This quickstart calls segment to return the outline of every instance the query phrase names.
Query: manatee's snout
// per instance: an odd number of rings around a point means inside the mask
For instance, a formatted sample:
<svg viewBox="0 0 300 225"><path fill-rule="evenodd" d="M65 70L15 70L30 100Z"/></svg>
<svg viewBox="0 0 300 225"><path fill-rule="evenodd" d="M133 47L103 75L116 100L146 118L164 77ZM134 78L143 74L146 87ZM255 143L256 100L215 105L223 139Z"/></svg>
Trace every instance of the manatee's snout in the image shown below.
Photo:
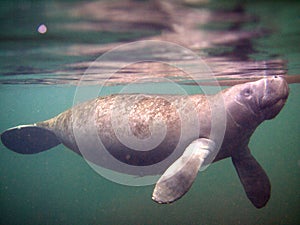
<svg viewBox="0 0 300 225"><path fill-rule="evenodd" d="M262 92L260 96L259 103L260 110L263 114L264 115L264 119L271 119L275 117L280 111L283 107L288 97L289 93L289 88L287 83L284 78L277 76L273 76L275 77L267 78L263 79L257 82L260 82L259 86L264 86L259 89L263 91Z"/></svg>

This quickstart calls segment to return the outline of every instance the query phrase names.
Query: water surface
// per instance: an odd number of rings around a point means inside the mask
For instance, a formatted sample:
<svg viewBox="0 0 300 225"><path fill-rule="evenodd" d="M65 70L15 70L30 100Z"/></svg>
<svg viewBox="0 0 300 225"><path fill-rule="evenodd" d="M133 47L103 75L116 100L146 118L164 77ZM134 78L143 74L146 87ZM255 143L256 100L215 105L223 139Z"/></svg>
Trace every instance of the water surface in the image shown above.
<svg viewBox="0 0 300 225"><path fill-rule="evenodd" d="M172 42L191 50L203 60L222 84L229 85L266 76L279 75L286 77L290 84L290 95L284 110L273 120L264 123L257 129L249 144L253 154L268 173L272 186L272 196L267 206L259 210L253 207L246 197L230 159L220 161L199 174L192 188L186 196L172 205L159 205L150 200L153 186L135 187L124 186L107 180L93 171L83 159L61 145L42 153L34 155L20 155L8 150L1 143L0 184L0 224L273 224L299 224L300 192L299 176L300 172L299 105L300 87L298 83L300 71L300 49L298 41L300 32L300 5L297 1L285 2L259 1L243 3L222 1L207 3L191 3L177 6L173 3L163 6L143 1L116 3L99 2L47 1L40 3L33 1L6 1L1 3L0 56L0 107L0 131L21 124L29 124L50 118L72 106L76 91L83 74L91 76L82 83L87 89L102 87L102 95L120 92L134 82L138 90L154 91L172 93L178 90L170 90L169 83L176 82L189 94L200 92L194 77L203 85L213 85L207 75L198 71L191 77L164 63L151 62L130 65L107 79L102 65L94 64L94 70L87 70L98 57L121 44L148 39ZM195 61L184 53L168 52L163 49L153 49L153 58L158 60L164 50L170 63L194 66ZM125 59L116 56L103 64L107 70L115 70ZM40 24L45 24L48 29L44 35L37 31ZM168 84L163 84L162 79L168 79Z"/></svg>

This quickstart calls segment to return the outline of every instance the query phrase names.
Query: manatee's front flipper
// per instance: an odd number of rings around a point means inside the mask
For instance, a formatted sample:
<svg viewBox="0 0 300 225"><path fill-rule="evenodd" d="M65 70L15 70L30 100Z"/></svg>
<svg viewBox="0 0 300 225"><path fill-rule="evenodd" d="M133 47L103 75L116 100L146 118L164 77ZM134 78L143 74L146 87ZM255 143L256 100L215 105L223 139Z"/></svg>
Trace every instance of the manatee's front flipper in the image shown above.
<svg viewBox="0 0 300 225"><path fill-rule="evenodd" d="M61 143L53 132L44 128L39 127L35 125L24 125L12 128L5 131L1 134L1 140L4 145L11 150L23 154L32 154L40 152L51 148Z"/></svg>
<svg viewBox="0 0 300 225"><path fill-rule="evenodd" d="M264 207L270 198L271 186L269 179L267 175L263 169L251 154L249 149L247 147L246 153L244 154L232 157L232 160L245 191L249 199L253 204L256 208L260 208Z"/></svg>
<svg viewBox="0 0 300 225"><path fill-rule="evenodd" d="M186 148L182 156L175 161L164 173L158 181L153 192L152 199L159 203L170 203L175 201L183 196L190 188L195 179L200 168L204 160L215 148L215 143L208 139L202 138L194 141Z"/></svg>

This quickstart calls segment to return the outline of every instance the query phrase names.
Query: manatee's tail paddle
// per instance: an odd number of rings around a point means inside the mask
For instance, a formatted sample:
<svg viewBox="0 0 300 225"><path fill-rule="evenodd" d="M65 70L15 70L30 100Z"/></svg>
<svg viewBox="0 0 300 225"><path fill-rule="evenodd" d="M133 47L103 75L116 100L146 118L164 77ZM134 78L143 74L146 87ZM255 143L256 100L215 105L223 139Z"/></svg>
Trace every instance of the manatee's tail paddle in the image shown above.
<svg viewBox="0 0 300 225"><path fill-rule="evenodd" d="M1 135L1 140L4 145L11 150L23 154L33 154L41 152L49 149L61 143L60 141L53 132L44 128L36 126L35 124L31 125L23 125L11 128L5 131Z"/></svg>

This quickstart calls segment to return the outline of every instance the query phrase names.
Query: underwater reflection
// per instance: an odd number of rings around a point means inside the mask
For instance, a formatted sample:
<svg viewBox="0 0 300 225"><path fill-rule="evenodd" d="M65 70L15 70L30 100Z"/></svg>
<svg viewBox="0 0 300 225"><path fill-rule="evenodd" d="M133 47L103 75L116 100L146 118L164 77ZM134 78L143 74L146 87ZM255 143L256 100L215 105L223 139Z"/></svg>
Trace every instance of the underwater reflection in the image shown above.
<svg viewBox="0 0 300 225"><path fill-rule="evenodd" d="M270 35L273 31L269 29L254 26L261 19L246 12L242 4L238 4L230 9L222 10L211 9L204 3L198 3L192 7L185 2L163 1L127 1L105 1L79 2L75 4L61 5L63 9L59 10L59 3L55 3L54 7L57 11L49 13L49 17L57 17L64 14L64 20L52 24L52 28L60 32L61 38L53 45L36 51L45 58L54 57L59 63L59 58L71 59L60 62L60 66L55 66L45 69L27 65L19 65L7 72L3 72L0 83L5 84L66 84L77 85L82 77L93 62L93 69L86 84L92 85L96 84L115 85L133 82L154 81L158 78L167 78L179 83L192 84L196 82L178 69L159 63L162 56L172 64L180 63L192 66L198 63L194 58L186 57L184 52L175 52L170 49L153 49L151 58L158 62L150 62L136 63L120 70L107 82L105 74L118 68L120 63L130 60L131 55L139 56L142 62L144 58L139 49L130 48L98 67L95 58L121 45L135 41L150 40L165 41L175 43L181 46L194 51L212 71L221 85L230 85L274 75L284 76L289 83L299 82L298 76L287 76L287 62L279 57L266 60L255 60L252 55L258 52L254 40ZM207 75L196 71L192 76L197 76L203 84L212 85L207 80ZM52 34L46 25L42 24L38 28L38 32L45 35ZM100 41L106 31L115 37L105 43ZM90 33L92 41L85 43L79 38ZM123 32L128 32L132 34L141 34L130 38L122 39ZM70 35L70 41L62 35L71 34L76 31L78 38L74 40L74 35ZM35 55L27 57L31 65L35 65L34 61ZM248 25L253 25L252 29L244 29ZM65 44L64 48L58 47ZM71 57L75 57L72 63Z"/></svg>

